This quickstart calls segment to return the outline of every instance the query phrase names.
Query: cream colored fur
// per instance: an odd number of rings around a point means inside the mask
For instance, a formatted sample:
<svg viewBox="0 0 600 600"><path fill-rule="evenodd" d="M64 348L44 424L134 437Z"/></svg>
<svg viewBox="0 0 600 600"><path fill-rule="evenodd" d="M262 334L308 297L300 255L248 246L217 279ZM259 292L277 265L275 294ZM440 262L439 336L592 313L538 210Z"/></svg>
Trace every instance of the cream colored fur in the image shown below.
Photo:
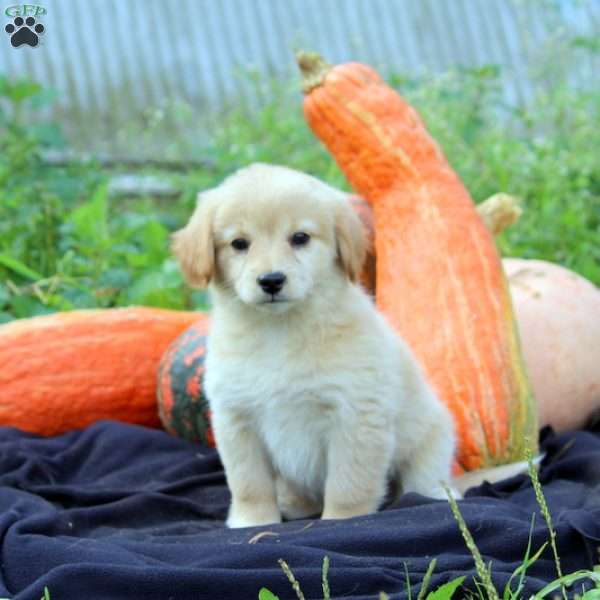
<svg viewBox="0 0 600 600"><path fill-rule="evenodd" d="M212 411L214 432L232 497L228 520L229 527L255 526L319 514L326 519L351 517L376 511L383 499L389 478L400 478L403 489L438 498L446 497L440 482L449 482L455 441L451 416L426 382L408 347L394 332L356 281L365 255L365 237L360 223L343 193L307 175L282 167L256 164L239 171L217 187L200 195L197 209L186 227L175 234L173 248L191 285L209 285L214 307L207 349L205 387ZM277 297L268 296L256 282L260 274L281 271L288 277ZM295 248L289 241L298 230L310 234L309 244ZM251 245L243 252L230 246L235 238L246 238Z"/></svg>

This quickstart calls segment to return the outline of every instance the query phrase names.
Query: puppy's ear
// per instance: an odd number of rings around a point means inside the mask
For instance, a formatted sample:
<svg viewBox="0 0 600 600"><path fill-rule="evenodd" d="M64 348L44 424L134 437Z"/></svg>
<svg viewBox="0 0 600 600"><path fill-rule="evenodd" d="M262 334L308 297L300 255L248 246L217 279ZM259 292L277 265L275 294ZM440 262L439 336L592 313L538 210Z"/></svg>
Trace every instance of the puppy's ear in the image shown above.
<svg viewBox="0 0 600 600"><path fill-rule="evenodd" d="M351 281L357 281L360 275L366 257L368 242L362 223L347 200L343 200L338 206L336 210L335 225L335 231L338 257L341 267L347 274Z"/></svg>
<svg viewBox="0 0 600 600"><path fill-rule="evenodd" d="M193 287L206 287L213 277L215 265L215 253L213 231L214 205L205 196L199 195L196 209L186 226L173 234L171 242L171 250L178 260L186 281Z"/></svg>

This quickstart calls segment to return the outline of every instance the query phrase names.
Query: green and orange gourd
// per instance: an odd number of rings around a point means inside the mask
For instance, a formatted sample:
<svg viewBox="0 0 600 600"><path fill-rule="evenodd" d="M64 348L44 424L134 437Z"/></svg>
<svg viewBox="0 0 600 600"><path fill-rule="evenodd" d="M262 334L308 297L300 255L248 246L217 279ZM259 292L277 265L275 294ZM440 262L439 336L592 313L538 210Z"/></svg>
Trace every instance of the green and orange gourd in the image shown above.
<svg viewBox="0 0 600 600"><path fill-rule="evenodd" d="M158 372L157 387L158 412L164 428L170 433L191 441L214 447L215 443L210 423L210 413L208 401L204 391L206 340L208 332L208 319L202 318L191 326L171 343L161 360Z"/></svg>

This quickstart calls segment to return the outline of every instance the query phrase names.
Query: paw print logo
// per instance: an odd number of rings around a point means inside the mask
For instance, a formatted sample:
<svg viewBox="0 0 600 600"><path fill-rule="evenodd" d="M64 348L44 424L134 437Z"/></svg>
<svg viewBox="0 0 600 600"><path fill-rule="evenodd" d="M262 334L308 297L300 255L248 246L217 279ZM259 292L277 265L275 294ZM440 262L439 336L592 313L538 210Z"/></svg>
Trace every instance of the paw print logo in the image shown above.
<svg viewBox="0 0 600 600"><path fill-rule="evenodd" d="M10 36L11 45L15 48L25 44L35 48L39 42L39 35L43 34L45 30L44 25L36 22L35 18L31 16L27 17L24 21L23 17L18 16L14 18L13 22L6 25L5 30Z"/></svg>

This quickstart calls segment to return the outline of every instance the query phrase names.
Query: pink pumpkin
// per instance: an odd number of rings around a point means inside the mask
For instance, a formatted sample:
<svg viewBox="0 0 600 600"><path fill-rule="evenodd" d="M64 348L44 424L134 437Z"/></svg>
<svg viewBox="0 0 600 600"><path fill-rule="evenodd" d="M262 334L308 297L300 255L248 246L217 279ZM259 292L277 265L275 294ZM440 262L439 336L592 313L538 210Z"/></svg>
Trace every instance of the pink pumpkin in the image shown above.
<svg viewBox="0 0 600 600"><path fill-rule="evenodd" d="M557 432L579 428L600 408L600 289L581 276L563 267L546 261L509 258L503 260L503 265L508 278L521 339L521 344L538 409L540 426L551 425Z"/></svg>

